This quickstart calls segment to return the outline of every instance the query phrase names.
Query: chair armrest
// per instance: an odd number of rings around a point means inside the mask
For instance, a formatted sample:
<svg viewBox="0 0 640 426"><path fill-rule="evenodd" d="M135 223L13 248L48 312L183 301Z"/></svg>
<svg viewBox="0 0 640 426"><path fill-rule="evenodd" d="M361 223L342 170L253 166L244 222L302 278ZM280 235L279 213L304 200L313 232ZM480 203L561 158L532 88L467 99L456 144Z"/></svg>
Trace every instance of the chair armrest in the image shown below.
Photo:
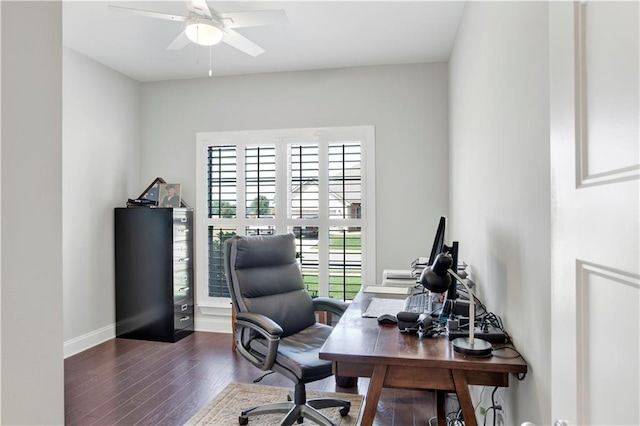
<svg viewBox="0 0 640 426"><path fill-rule="evenodd" d="M243 327L247 327L259 332L261 334L266 338L278 338L283 332L282 328L274 321L267 317L259 314L247 312L241 312L236 314L236 323L243 321Z"/></svg>
<svg viewBox="0 0 640 426"><path fill-rule="evenodd" d="M321 311L330 312L339 316L341 316L347 308L348 304L346 302L336 299L322 296L313 298L314 309L317 311Z"/></svg>
<svg viewBox="0 0 640 426"><path fill-rule="evenodd" d="M256 367L264 371L270 370L274 363L277 353L280 336L283 331L279 325L268 317L254 313L243 312L236 314L236 320L234 326L234 336L237 350ZM268 343L267 348L267 352L264 357L251 350L249 344L250 340L244 341L242 337L247 329L254 331L266 339Z"/></svg>

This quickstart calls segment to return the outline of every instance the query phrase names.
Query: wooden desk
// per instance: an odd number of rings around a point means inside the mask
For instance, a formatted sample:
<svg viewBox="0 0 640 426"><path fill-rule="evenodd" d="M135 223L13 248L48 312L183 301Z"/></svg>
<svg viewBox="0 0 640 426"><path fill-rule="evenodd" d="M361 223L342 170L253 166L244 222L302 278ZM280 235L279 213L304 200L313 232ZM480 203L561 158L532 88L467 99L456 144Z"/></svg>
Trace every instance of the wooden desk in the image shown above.
<svg viewBox="0 0 640 426"><path fill-rule="evenodd" d="M360 292L340 320L321 350L320 358L334 361L334 374L347 377L371 377L362 420L362 426L371 426L377 409L378 401L383 387L436 390L437 417L439 426L446 426L445 409L445 392L456 392L466 425L477 425L468 385L500 386L508 387L509 373L527 373L527 366L522 357L507 359L494 356L485 358L465 356L456 353L447 337L421 338L414 334L400 333L395 325L379 325L376 319L361 316L368 305L371 295Z"/></svg>

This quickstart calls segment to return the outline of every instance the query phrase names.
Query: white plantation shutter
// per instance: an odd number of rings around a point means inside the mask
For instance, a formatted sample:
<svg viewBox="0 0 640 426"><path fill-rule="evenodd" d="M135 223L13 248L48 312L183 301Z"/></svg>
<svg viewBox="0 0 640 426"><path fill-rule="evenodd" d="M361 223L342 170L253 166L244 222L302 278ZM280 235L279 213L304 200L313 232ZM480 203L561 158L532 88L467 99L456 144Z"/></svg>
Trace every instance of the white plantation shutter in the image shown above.
<svg viewBox="0 0 640 426"><path fill-rule="evenodd" d="M312 295L326 295L345 300L351 300L359 290L368 271L370 276L375 276L374 255L374 229L373 200L375 192L373 176L373 127L357 128L301 129L199 134L199 141L206 156L197 172L199 183L198 200L205 200L197 205L206 208L205 226L198 227L196 236L205 231L203 247L208 254L202 261L202 273L197 274L206 279L206 292L201 298L228 298L228 292L224 275L222 245L228 237L238 234L248 235L293 232L296 236L297 252L306 287ZM372 156L366 162L367 152Z"/></svg>

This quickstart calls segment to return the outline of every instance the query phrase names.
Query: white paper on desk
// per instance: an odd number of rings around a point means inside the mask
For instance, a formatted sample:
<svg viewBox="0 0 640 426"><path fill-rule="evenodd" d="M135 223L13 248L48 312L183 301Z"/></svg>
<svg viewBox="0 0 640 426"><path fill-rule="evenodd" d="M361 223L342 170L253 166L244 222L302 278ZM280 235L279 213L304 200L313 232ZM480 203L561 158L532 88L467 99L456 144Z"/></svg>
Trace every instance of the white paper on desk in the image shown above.
<svg viewBox="0 0 640 426"><path fill-rule="evenodd" d="M370 302L366 310L362 315L364 317L378 318L381 315L386 314L397 315L397 313L402 311L404 306L405 300L403 299L377 298L373 297L375 298L371 298Z"/></svg>
<svg viewBox="0 0 640 426"><path fill-rule="evenodd" d="M416 283L416 278L406 279L399 279L385 278L384 280L383 278L382 286L391 286L389 287L398 286L402 287L411 286L415 286L417 282Z"/></svg>
<svg viewBox="0 0 640 426"><path fill-rule="evenodd" d="M387 297L399 296L400 297L405 298L411 294L413 290L413 286L395 287L397 286L368 286L362 290L366 293L372 293L381 295L383 294Z"/></svg>

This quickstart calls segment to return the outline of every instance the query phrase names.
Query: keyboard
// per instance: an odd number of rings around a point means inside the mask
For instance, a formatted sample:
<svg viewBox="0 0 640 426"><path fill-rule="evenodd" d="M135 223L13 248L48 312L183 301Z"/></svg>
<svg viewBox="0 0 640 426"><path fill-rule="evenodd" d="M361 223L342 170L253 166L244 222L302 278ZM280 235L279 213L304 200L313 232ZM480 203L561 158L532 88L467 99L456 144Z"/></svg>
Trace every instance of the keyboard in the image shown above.
<svg viewBox="0 0 640 426"><path fill-rule="evenodd" d="M405 299L403 310L405 312L411 312L420 314L425 313L431 313L433 309L431 297L430 293L420 293L410 296Z"/></svg>

